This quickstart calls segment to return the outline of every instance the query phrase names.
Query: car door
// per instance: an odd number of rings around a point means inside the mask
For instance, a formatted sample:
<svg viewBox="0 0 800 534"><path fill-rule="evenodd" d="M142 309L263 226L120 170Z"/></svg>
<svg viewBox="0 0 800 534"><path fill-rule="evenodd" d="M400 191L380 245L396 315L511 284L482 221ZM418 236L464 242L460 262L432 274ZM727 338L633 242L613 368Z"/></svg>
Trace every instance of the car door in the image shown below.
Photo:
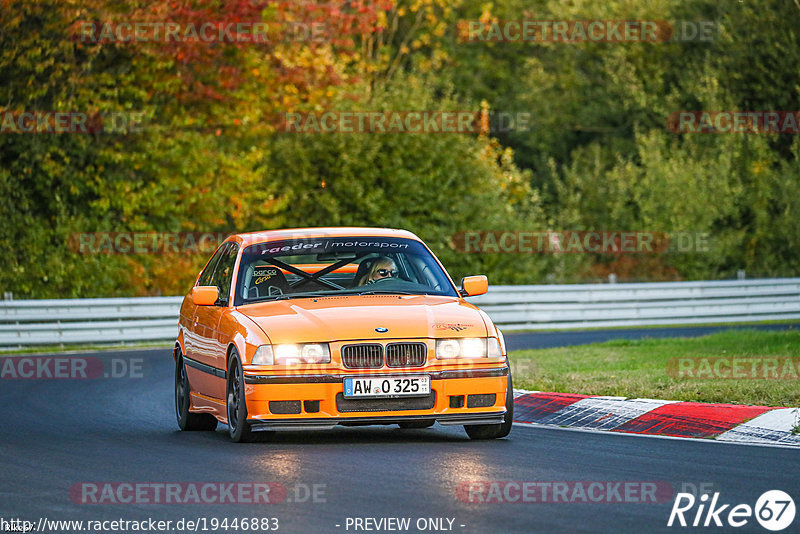
<svg viewBox="0 0 800 534"><path fill-rule="evenodd" d="M181 320L184 327L184 340L185 356L191 360L197 360L199 349L197 334L198 326L197 321L198 317L197 310L200 307L193 303L190 296L185 299L181 312ZM222 244L216 251L203 270L200 274L197 281L196 286L206 286L210 285L212 276L215 268L219 260L223 253L227 248L227 244Z"/></svg>
<svg viewBox="0 0 800 534"><path fill-rule="evenodd" d="M227 364L227 343L228 335L219 331L219 325L222 315L229 310L232 276L238 252L238 244L229 242L223 250L207 285L216 286L219 292L219 298L216 304L212 306L198 306L195 310L195 318L194 323L196 347L196 360L206 367L206 377L202 378L203 387L202 391L207 395L218 399L225 399L225 380Z"/></svg>

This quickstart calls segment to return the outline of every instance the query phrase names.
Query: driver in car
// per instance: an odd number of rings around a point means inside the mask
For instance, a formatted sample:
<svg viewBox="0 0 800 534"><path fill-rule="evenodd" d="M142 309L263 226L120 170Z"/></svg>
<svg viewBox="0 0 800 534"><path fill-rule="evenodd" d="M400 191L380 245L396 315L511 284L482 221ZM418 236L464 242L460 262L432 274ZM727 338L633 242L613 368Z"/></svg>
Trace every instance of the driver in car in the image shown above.
<svg viewBox="0 0 800 534"><path fill-rule="evenodd" d="M366 285L383 279L397 277L398 273L395 262L390 258L385 256L381 256L374 261L368 272L360 281L359 285Z"/></svg>

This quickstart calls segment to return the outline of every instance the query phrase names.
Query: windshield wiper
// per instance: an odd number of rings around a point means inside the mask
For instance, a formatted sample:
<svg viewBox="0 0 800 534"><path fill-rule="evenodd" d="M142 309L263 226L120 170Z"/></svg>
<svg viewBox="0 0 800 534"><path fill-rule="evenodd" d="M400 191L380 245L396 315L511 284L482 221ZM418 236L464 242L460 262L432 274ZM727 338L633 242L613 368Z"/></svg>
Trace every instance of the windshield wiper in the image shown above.
<svg viewBox="0 0 800 534"><path fill-rule="evenodd" d="M299 293L295 294L285 294L268 296L249 299L244 303L247 304L269 301L288 300L298 298L317 298L335 296L337 293Z"/></svg>
<svg viewBox="0 0 800 534"><path fill-rule="evenodd" d="M405 291L389 290L368 290L357 293L358 296L365 295L374 295L385 294L406 295L425 295L425 293L414 293Z"/></svg>
<svg viewBox="0 0 800 534"><path fill-rule="evenodd" d="M273 301L286 300L301 298L318 298L346 296L381 295L429 295L426 293L416 293L404 291L390 290L369 290L363 291L352 290L348 291L342 291L326 293L307 293L287 294L268 296L257 298L247 300L244 304Z"/></svg>

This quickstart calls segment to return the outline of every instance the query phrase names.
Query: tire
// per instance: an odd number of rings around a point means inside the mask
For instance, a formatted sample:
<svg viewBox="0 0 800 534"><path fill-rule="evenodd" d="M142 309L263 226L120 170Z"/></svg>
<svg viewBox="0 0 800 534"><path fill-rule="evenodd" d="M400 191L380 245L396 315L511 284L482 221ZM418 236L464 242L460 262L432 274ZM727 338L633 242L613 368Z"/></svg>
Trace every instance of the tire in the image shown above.
<svg viewBox="0 0 800 534"><path fill-rule="evenodd" d="M244 378L242 366L238 353L236 349L232 349L229 359L227 384L226 391L226 399L229 433L232 440L238 443L249 442L253 440L253 435L250 425L247 421L248 416L246 403Z"/></svg>
<svg viewBox="0 0 800 534"><path fill-rule="evenodd" d="M413 421L403 422L397 423L401 429L419 429L428 428L434 425L435 420L429 420L425 421Z"/></svg>
<svg viewBox="0 0 800 534"><path fill-rule="evenodd" d="M509 373L507 383L506 406L506 413L503 423L496 424L474 425L465 425L464 427L467 434L471 439L482 440L496 439L505 437L510 433L513 421L513 417L514 403L512 379L509 367Z"/></svg>
<svg viewBox="0 0 800 534"><path fill-rule="evenodd" d="M183 431L212 431L216 429L217 425L217 421L215 417L210 414L204 413L193 413L188 410L191 404L190 387L182 356L179 356L176 362L175 377L175 403L176 415L179 428Z"/></svg>

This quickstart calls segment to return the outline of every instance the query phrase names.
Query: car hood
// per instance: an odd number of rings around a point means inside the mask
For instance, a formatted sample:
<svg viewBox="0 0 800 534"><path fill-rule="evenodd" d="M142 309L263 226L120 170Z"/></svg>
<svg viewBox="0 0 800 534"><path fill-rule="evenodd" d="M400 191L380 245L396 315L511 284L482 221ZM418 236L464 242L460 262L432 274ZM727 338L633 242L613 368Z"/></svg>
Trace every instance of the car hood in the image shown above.
<svg viewBox="0 0 800 534"><path fill-rule="evenodd" d="M480 311L474 306L462 300L452 297L413 295L408 296L388 295L370 295L366 296L336 296L311 299L296 299L259 303L239 307L238 311L244 314L260 326L269 337L272 344L290 343L342 341L372 339L471 337L483 337L487 335L487 326ZM377 333L375 328L387 328L385 333Z"/></svg>

